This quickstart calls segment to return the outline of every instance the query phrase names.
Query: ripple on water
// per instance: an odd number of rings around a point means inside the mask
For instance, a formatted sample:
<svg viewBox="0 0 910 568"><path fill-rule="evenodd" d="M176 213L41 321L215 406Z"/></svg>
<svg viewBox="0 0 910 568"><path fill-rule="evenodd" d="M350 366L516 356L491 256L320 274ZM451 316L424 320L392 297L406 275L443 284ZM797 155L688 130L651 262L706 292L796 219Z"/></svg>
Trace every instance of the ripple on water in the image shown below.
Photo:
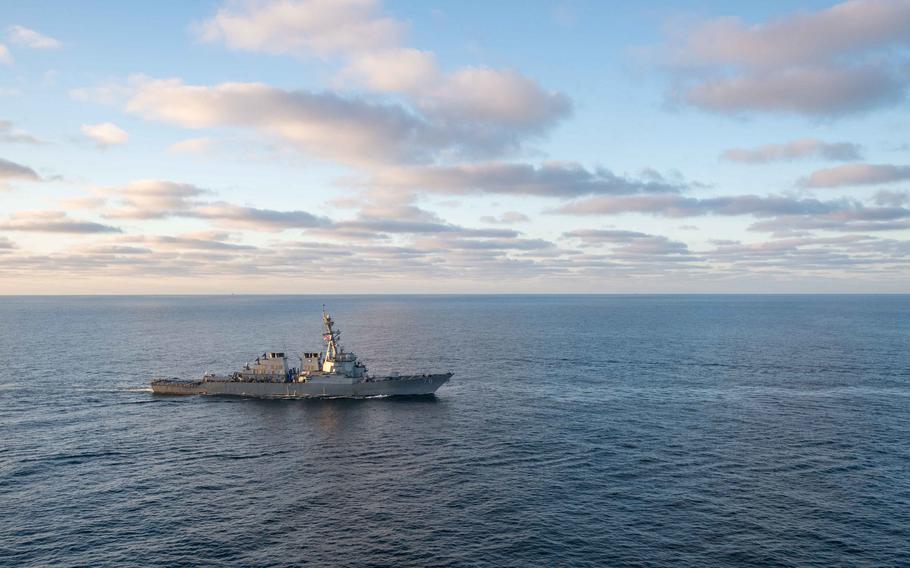
<svg viewBox="0 0 910 568"><path fill-rule="evenodd" d="M263 349L301 350L316 347L322 299L293 297L0 299L0 361L12 361L0 373L0 419L5 430L0 452L0 558L10 565L55 565L408 566L753 566L910 565L910 422L906 421L910 376L910 299L903 297L363 297L336 299L335 313L347 339L376 371L448 369L457 373L436 399L282 400L152 396L145 383L151 375L194 377L209 369L229 370ZM26 366L16 353L46 351L54 345L54 358Z"/></svg>

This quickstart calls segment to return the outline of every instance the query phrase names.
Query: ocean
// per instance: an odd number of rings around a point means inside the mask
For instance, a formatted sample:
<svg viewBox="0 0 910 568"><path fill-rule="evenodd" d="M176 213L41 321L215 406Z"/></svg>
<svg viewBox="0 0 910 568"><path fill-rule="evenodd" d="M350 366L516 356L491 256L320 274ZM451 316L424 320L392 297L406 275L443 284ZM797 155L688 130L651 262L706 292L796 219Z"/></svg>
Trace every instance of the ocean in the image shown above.
<svg viewBox="0 0 910 568"><path fill-rule="evenodd" d="M826 566L910 566L910 296L604 296L364 296L0 297L0 565L7 566ZM452 371L456 375L434 398L343 400L260 400L154 396L146 386L153 375L195 378L208 370L231 371L265 351L303 352L320 348L323 301L342 330L342 343L361 357L373 372Z"/></svg>

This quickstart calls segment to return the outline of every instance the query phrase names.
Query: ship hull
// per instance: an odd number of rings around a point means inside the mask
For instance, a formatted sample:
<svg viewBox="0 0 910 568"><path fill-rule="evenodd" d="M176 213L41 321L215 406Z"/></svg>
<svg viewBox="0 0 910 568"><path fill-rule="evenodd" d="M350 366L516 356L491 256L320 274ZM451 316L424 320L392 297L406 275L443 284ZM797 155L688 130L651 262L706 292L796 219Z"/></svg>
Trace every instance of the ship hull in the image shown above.
<svg viewBox="0 0 910 568"><path fill-rule="evenodd" d="M388 396L411 396L432 395L452 376L451 372L439 374L386 377L363 380L354 380L338 378L318 379L305 382L256 382L221 380L187 381L171 380L156 380L151 383L153 393L167 395L212 395L235 396L258 398L358 398Z"/></svg>

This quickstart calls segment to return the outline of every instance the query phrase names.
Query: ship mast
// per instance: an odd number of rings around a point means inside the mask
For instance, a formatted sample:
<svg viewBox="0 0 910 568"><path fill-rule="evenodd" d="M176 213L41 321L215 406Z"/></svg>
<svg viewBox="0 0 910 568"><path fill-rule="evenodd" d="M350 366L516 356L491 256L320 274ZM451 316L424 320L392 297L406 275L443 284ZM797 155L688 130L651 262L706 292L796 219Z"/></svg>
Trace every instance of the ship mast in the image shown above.
<svg viewBox="0 0 910 568"><path fill-rule="evenodd" d="M337 358L337 356L343 353L343 348L340 343L340 338L341 332L333 328L334 322L330 315L325 311L325 305L323 305L323 321L324 327L323 338L326 344L326 356L325 360L334 362Z"/></svg>

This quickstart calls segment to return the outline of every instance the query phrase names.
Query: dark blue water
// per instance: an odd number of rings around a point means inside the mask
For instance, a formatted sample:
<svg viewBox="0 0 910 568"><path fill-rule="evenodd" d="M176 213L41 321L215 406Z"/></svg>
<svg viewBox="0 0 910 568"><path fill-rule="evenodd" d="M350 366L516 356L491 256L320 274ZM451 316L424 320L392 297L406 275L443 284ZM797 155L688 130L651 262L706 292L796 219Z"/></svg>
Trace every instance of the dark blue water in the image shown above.
<svg viewBox="0 0 910 568"><path fill-rule="evenodd" d="M600 297L288 297L0 298L0 564L29 566L182 565L263 566L313 565L355 566L910 566L910 296L732 297L728 296ZM436 399L282 401L157 397L144 389L151 375L197 376L208 370L231 370L265 350L303 351L319 347L321 302L327 301L349 345L375 371L455 371Z"/></svg>

